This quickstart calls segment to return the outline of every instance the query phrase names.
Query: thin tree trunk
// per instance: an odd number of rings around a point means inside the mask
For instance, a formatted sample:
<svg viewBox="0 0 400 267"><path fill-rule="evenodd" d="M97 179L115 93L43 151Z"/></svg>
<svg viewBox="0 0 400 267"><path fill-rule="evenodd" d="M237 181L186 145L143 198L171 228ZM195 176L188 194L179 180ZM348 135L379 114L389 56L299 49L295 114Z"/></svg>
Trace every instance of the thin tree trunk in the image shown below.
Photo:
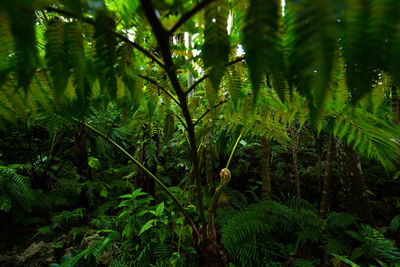
<svg viewBox="0 0 400 267"><path fill-rule="evenodd" d="M214 184L214 169L212 145L212 141L211 134L208 134L207 139L205 143L205 164L206 178L207 184Z"/></svg>
<svg viewBox="0 0 400 267"><path fill-rule="evenodd" d="M169 40L171 36L171 32L164 28L159 19L153 6L152 1L140 0L143 11L153 31L160 48L161 54L163 59L164 67L170 81L171 85L177 96L182 113L186 126L188 140L190 148L190 158L192 166L192 177L195 184L201 224L198 228L200 235L198 237L197 227L193 225L193 232L194 244L200 255L201 254L206 266L228 266L228 259L225 257L226 253L217 237L213 235L208 235L207 224L204 207L202 186L200 174L199 157L197 151L195 128L188 106L187 91L184 91L177 76L175 65L172 56Z"/></svg>
<svg viewBox="0 0 400 267"><path fill-rule="evenodd" d="M301 196L300 183L298 171L298 163L297 156L298 146L298 142L295 133L294 128L294 124L293 122L291 126L289 129L291 137L292 145L292 152L293 170L295 179L296 191L296 195L299 199Z"/></svg>
<svg viewBox="0 0 400 267"><path fill-rule="evenodd" d="M76 158L76 165L78 169L78 173L83 176L87 177L88 175L88 158L86 141L87 137L87 133L85 125L85 121L83 118L83 122L79 124L77 128L74 133L75 144Z"/></svg>
<svg viewBox="0 0 400 267"><path fill-rule="evenodd" d="M322 179L323 181L322 174L322 169L323 153L322 149L324 141L324 136L320 136L319 138L317 132L315 137L316 143L316 150L318 159L317 164L317 192L320 193L322 192Z"/></svg>
<svg viewBox="0 0 400 267"><path fill-rule="evenodd" d="M338 142L337 146L339 169L339 176L343 191L344 197L344 204L348 211L349 212L356 215L363 221L368 223L372 222L372 217L371 210L365 185L362 172L360 161L358 154L354 151L352 147L342 142Z"/></svg>
<svg viewBox="0 0 400 267"><path fill-rule="evenodd" d="M331 187L331 174L334 155L334 138L332 133L331 133L329 138L327 156L327 160L326 171L324 181L324 185L322 193L322 197L320 207L320 216L325 219L326 217L330 195Z"/></svg>
<svg viewBox="0 0 400 267"><path fill-rule="evenodd" d="M397 88L395 83L393 83L392 86L391 101L392 107L392 111L395 117L394 121L397 125L398 124L400 123L400 98L398 94Z"/></svg>
<svg viewBox="0 0 400 267"><path fill-rule="evenodd" d="M271 172L270 168L271 162L271 154L270 143L269 139L265 136L261 136L261 144L262 148L260 164L261 164L261 171L262 193L262 199L269 199L271 195Z"/></svg>

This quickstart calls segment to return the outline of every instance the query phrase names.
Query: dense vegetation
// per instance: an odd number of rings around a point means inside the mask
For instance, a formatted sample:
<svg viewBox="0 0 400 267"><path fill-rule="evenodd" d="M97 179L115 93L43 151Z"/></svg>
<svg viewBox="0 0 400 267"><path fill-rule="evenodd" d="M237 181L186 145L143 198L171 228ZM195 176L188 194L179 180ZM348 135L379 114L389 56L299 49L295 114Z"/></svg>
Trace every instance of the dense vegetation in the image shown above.
<svg viewBox="0 0 400 267"><path fill-rule="evenodd" d="M400 78L400 1L393 0L226 0L0 0L0 266L348 266L400 266L400 181L400 99L397 92Z"/></svg>

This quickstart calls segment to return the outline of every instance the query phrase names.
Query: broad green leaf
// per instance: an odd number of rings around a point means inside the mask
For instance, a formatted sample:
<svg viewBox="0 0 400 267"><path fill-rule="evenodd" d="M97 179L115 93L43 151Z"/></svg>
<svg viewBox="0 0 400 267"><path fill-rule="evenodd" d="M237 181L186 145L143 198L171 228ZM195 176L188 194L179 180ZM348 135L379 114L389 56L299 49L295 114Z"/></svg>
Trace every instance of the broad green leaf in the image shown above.
<svg viewBox="0 0 400 267"><path fill-rule="evenodd" d="M152 219L148 221L142 226L142 227L138 235L140 235L144 232L148 230L153 227L157 220L158 219Z"/></svg>
<svg viewBox="0 0 400 267"><path fill-rule="evenodd" d="M101 169L101 165L99 159L98 159L94 157L90 156L88 159L88 165L92 168L96 170L97 170Z"/></svg>
<svg viewBox="0 0 400 267"><path fill-rule="evenodd" d="M156 210L156 214L154 214L158 217L160 217L162 214L164 210L164 202L162 202L157 206Z"/></svg>

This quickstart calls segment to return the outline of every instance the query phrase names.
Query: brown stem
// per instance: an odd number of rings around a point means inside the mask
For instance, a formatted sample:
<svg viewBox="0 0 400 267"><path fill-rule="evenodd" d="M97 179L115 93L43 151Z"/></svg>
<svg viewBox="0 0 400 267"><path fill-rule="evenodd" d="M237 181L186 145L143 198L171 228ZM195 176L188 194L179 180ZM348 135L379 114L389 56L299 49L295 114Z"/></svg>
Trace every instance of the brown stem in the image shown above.
<svg viewBox="0 0 400 267"><path fill-rule="evenodd" d="M210 108L206 111L199 117L194 124L195 127L201 120L205 116L211 111L221 105L227 102L227 100L223 100L225 101L222 101L218 103L212 107Z"/></svg>
<svg viewBox="0 0 400 267"><path fill-rule="evenodd" d="M270 171L271 163L271 154L270 141L266 136L262 136L261 139L262 152L261 157L260 163L261 165L262 195L262 199L269 199L271 196L271 169Z"/></svg>
<svg viewBox="0 0 400 267"><path fill-rule="evenodd" d="M176 98L176 97L171 94L168 90L163 87L153 79L149 77L139 74L138 76L143 79L155 85L156 86L172 99L178 106L180 105L179 101Z"/></svg>
<svg viewBox="0 0 400 267"><path fill-rule="evenodd" d="M301 197L300 184L300 180L299 180L297 155L298 147L298 141L295 134L294 127L294 122L293 122L290 127L289 129L291 137L292 143L292 153L293 169L295 178L296 190L296 195L299 199Z"/></svg>
<svg viewBox="0 0 400 267"><path fill-rule="evenodd" d="M328 145L327 158L326 173L325 173L323 189L322 193L322 197L320 207L320 215L324 220L326 217L328 208L328 204L330 195L331 185L331 173L334 155L333 150L335 141L332 132L329 137Z"/></svg>
<svg viewBox="0 0 400 267"><path fill-rule="evenodd" d="M188 94L193 90L203 81L207 78L208 78L209 74L206 74L204 75L196 81L193 84L186 92L185 90L185 94ZM245 60L245 57L240 57L238 58L237 58L227 64L226 63L226 67L233 65L242 61Z"/></svg>
<svg viewBox="0 0 400 267"><path fill-rule="evenodd" d="M189 19L193 16L198 12L204 8L209 4L216 0L204 0L204 1L199 3L193 8L189 11L181 16L177 23L168 31L169 35L171 35L182 25Z"/></svg>

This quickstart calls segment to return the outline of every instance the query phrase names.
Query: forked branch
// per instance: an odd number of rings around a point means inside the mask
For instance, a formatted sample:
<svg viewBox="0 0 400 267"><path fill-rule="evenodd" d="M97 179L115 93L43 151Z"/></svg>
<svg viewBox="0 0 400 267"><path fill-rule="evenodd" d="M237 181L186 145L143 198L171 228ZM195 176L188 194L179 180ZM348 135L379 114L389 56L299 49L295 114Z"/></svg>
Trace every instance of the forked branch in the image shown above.
<svg viewBox="0 0 400 267"><path fill-rule="evenodd" d="M179 20L177 22L169 31L169 35L172 35L175 31L179 29L180 25L181 26L189 19L204 8L209 4L216 0L205 0L199 3L189 11L181 16Z"/></svg>

